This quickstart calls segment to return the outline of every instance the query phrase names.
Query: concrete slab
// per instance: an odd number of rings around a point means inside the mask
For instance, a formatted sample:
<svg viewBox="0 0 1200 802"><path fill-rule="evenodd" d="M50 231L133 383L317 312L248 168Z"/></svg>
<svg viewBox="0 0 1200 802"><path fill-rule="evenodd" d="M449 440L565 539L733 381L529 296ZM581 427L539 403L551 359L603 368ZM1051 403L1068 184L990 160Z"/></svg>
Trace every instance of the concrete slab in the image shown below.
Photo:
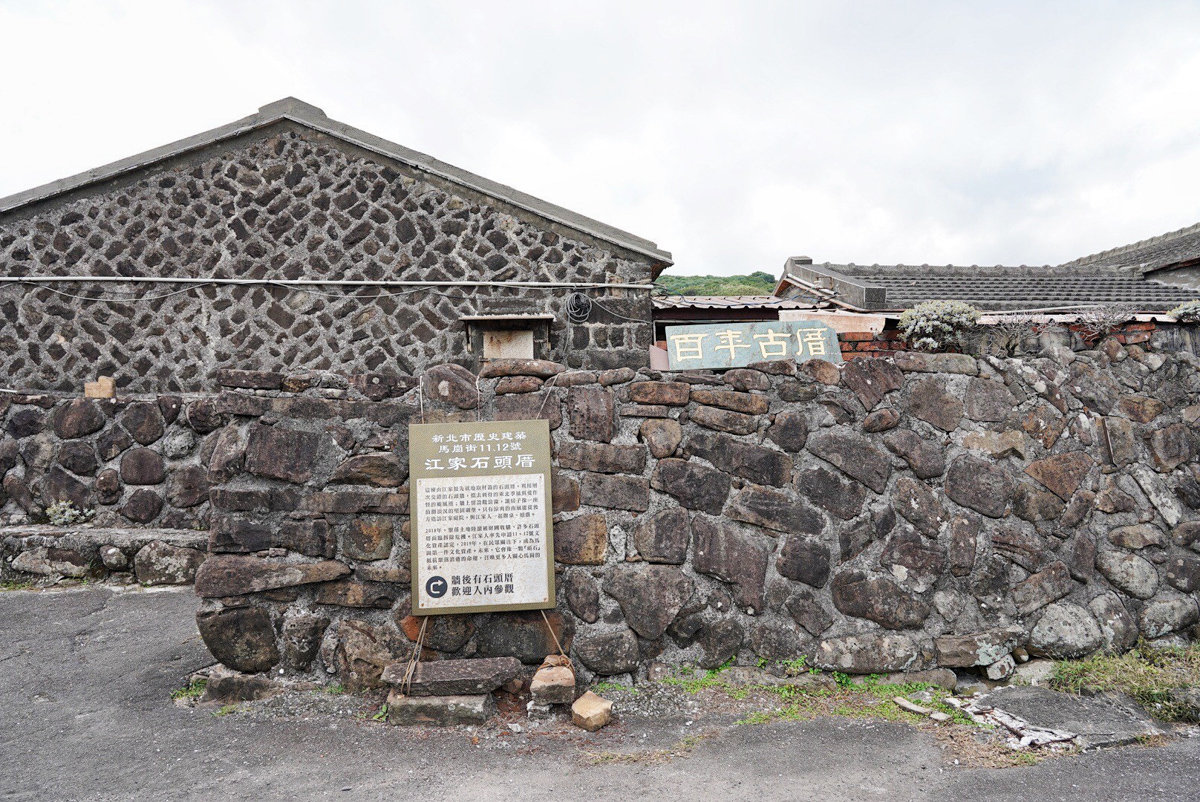
<svg viewBox="0 0 1200 802"><path fill-rule="evenodd" d="M1037 727L1074 732L1078 735L1077 743L1085 749L1131 744L1151 736L1166 734L1127 694L1108 693L1090 697L1082 697L1038 687L1013 686L996 690L982 697L978 703L991 705L1021 718Z"/></svg>

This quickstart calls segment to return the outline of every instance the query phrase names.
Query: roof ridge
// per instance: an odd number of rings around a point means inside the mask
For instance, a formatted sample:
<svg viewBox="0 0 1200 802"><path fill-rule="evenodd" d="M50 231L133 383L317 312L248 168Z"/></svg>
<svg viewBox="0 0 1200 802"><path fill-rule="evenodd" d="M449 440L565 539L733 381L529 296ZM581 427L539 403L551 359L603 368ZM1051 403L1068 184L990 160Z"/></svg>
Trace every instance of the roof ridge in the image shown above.
<svg viewBox="0 0 1200 802"><path fill-rule="evenodd" d="M1143 240L1087 255L1067 262L1061 263L1060 267L1083 265L1096 262L1153 245L1169 241L1193 233L1200 233L1200 222L1158 235Z"/></svg>
<svg viewBox="0 0 1200 802"><path fill-rule="evenodd" d="M22 207L128 174L157 163L244 135L285 119L440 178L512 205L579 232L668 264L673 261L670 253L659 248L656 243L549 202L441 161L435 158L329 118L322 109L290 96L259 107L258 112L230 123L40 186L0 198L0 216Z"/></svg>

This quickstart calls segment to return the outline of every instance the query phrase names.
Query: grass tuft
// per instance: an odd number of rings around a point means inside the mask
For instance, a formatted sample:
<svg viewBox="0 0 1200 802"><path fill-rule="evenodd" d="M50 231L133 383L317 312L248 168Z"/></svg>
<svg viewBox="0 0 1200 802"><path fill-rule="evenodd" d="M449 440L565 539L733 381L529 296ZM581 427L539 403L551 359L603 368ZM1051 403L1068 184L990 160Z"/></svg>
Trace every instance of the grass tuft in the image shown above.
<svg viewBox="0 0 1200 802"><path fill-rule="evenodd" d="M1172 691L1200 686L1200 644L1192 644L1185 648L1159 648L1143 642L1136 649L1121 655L1095 655L1083 659L1057 662L1050 684L1053 689L1074 693L1086 691L1121 691L1132 697L1157 719L1170 722L1197 720L1195 709L1172 698Z"/></svg>

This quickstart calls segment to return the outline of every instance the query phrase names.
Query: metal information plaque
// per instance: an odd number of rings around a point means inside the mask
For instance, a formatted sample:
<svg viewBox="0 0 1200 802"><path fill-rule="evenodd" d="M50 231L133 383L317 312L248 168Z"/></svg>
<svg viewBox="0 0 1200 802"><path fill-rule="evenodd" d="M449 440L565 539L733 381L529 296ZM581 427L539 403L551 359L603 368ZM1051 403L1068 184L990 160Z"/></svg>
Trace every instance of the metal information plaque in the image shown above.
<svg viewBox="0 0 1200 802"><path fill-rule="evenodd" d="M816 358L840 364L843 360L837 335L832 327L818 321L775 321L766 322L673 326L666 327L667 350L670 370L705 369L725 369L745 366L755 362L788 359L803 361Z"/></svg>
<svg viewBox="0 0 1200 802"><path fill-rule="evenodd" d="M555 604L549 422L545 420L409 425L412 598L414 615L554 608Z"/></svg>

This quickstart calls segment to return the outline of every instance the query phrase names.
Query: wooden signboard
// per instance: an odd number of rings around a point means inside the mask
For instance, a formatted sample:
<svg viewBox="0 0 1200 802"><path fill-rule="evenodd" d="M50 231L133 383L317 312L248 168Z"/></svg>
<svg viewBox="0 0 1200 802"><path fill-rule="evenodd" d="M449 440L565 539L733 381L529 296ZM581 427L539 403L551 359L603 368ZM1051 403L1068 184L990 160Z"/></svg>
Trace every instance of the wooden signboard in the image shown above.
<svg viewBox="0 0 1200 802"><path fill-rule="evenodd" d="M707 369L719 370L745 366L756 362L786 359L794 359L799 362L817 358L840 364L843 360L836 332L828 325L815 321L772 321L766 322L673 326L665 328L670 370Z"/></svg>
<svg viewBox="0 0 1200 802"><path fill-rule="evenodd" d="M551 469L549 423L545 420L409 425L412 604L413 615L553 608L555 604L553 532L550 477Z"/></svg>

